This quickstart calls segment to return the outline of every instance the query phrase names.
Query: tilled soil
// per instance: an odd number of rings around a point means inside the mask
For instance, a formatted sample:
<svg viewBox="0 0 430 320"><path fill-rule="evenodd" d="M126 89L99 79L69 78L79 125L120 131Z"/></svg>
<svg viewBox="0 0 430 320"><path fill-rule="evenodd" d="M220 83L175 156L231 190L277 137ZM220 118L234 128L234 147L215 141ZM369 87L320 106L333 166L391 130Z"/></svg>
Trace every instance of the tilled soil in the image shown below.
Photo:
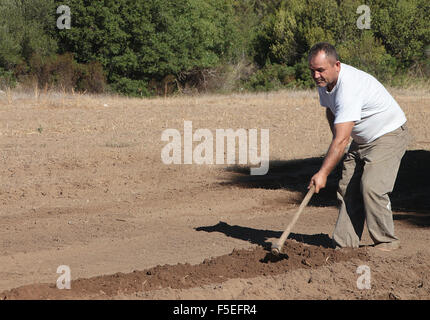
<svg viewBox="0 0 430 320"><path fill-rule="evenodd" d="M99 296L112 297L120 293L125 295L139 292L165 288L180 289L185 289L224 282L230 279L239 278L243 279L261 276L272 276L282 274L300 268L311 269L355 258L364 261L369 259L366 249L352 249L336 250L327 248L304 245L293 240L288 240L279 256L275 256L266 248L258 247L249 250L243 249L235 249L230 254L204 260L201 264L193 265L188 263L182 264L158 266L142 271L136 271L127 274L119 273L95 277L87 279L78 279L71 282L71 290L59 290L55 285L47 284L30 285L17 288L1 293L0 297L4 300L17 299L64 299L79 298L91 296Z"/></svg>
<svg viewBox="0 0 430 320"><path fill-rule="evenodd" d="M331 250L331 235L337 219L336 189L339 170L329 176L326 188L313 197L294 227L280 259L272 259L268 254L269 243L280 236L291 220L305 194L310 179L320 166L331 140L331 134L315 91L285 91L276 93L221 96L217 95L147 99L127 99L122 97L53 94L34 97L23 92L7 97L0 95L0 291L5 299L348 299L430 299L430 197L430 126L430 95L426 92L397 91L394 95L406 113L409 129L414 139L403 159L391 198L396 235L402 240L402 249L388 253L376 252L369 247L373 243L365 228L362 240L363 248L353 252ZM160 137L165 129L184 130L184 121L192 121L193 131L206 128L215 134L217 129L270 129L270 168L265 176L251 176L248 165L163 164L160 152L166 144ZM56 289L57 269L61 265L70 266L72 290ZM371 289L362 290L357 288L357 267L367 265L372 274Z"/></svg>

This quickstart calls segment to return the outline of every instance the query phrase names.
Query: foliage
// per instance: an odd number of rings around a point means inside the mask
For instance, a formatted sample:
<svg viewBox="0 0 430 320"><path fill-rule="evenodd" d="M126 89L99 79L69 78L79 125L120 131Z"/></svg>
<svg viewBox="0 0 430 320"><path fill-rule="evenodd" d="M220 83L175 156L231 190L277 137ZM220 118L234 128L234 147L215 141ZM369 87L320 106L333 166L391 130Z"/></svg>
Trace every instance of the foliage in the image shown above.
<svg viewBox="0 0 430 320"><path fill-rule="evenodd" d="M380 9L375 10L373 18L373 26L376 30L375 34L382 42L388 53L400 61L404 68L408 68L415 62L425 59L424 47L430 43L430 2L426 0L373 0L371 5Z"/></svg>
<svg viewBox="0 0 430 320"><path fill-rule="evenodd" d="M223 59L231 57L235 42L235 29L233 8L228 0L171 0L111 0L99 1L69 0L62 3L69 5L73 13L71 30L63 30L59 32L60 52L74 52L79 62L99 61L107 72L108 80L123 93L133 92L151 79L161 80L168 74L178 75L196 68L208 68L217 66Z"/></svg>
<svg viewBox="0 0 430 320"><path fill-rule="evenodd" d="M4 68L0 68L0 90L3 90L8 88L12 88L16 86L16 79L14 76L12 71L8 71L3 69Z"/></svg>
<svg viewBox="0 0 430 320"><path fill-rule="evenodd" d="M430 75L430 61L425 49L430 43L430 2L426 0L366 0L371 16L371 30L362 30L357 27L357 8L363 4L361 0L124 0L1 0L0 5L0 86L12 86L27 79L37 79L39 86L61 87L90 92L102 92L107 88L123 94L135 96L148 96L156 94L169 94L178 89L185 93L189 87L199 90L242 90L274 90L287 87L314 87L307 65L307 53L312 45L321 41L328 41L336 46L342 61L372 74L382 81L390 84L401 85L413 77L428 79ZM71 29L57 30L56 23L58 16L55 8L65 4L71 8Z"/></svg>
<svg viewBox="0 0 430 320"><path fill-rule="evenodd" d="M57 48L56 41L52 37L50 33L55 26L55 9L53 0L2 0L0 3L0 66L10 70L20 64L27 64L33 54L37 54L43 56L48 56L55 53Z"/></svg>
<svg viewBox="0 0 430 320"><path fill-rule="evenodd" d="M33 55L29 62L31 74L35 77L39 86L41 87L60 88L64 90L68 90L75 89L81 91L86 91L92 93L100 93L104 91L105 87L105 78L103 69L99 63L93 62L86 64L80 64L75 61L72 54L67 53L62 55L53 55L48 57L44 57L39 55Z"/></svg>
<svg viewBox="0 0 430 320"><path fill-rule="evenodd" d="M374 37L372 31L367 30L362 33L360 37L350 41L346 41L339 45L337 49L339 55L342 61L346 63L354 66L375 76L380 80L385 81L390 80L392 75L396 74L397 63L395 58L391 56L386 52L385 48L381 43L381 41Z"/></svg>
<svg viewBox="0 0 430 320"><path fill-rule="evenodd" d="M359 16L357 9L363 2L359 0L347 0L343 1L327 0L285 1L281 2L273 14L266 16L263 20L253 43L255 50L254 60L262 69L259 76L269 70L265 66L274 63L292 66L301 71L296 73L296 80L304 86L312 86L310 79L307 75L305 58L310 47L317 42L326 41L336 46L342 62L350 64L372 74L382 81L392 84L398 82L399 76L412 68L419 69L418 74L425 77L430 77L424 47L430 43L430 2L426 0L372 0L368 2L371 16L371 30L362 30L357 27L356 22Z"/></svg>

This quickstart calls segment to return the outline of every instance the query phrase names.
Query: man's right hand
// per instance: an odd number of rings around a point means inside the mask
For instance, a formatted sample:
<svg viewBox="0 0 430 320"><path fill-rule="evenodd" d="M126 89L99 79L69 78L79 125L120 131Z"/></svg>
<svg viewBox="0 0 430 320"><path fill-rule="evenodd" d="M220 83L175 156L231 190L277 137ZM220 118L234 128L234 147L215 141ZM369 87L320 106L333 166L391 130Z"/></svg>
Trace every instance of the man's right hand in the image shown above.
<svg viewBox="0 0 430 320"><path fill-rule="evenodd" d="M315 187L315 192L318 193L319 193L320 189L324 188L326 185L328 175L323 172L324 171L319 171L312 177L308 187L309 190L313 184Z"/></svg>

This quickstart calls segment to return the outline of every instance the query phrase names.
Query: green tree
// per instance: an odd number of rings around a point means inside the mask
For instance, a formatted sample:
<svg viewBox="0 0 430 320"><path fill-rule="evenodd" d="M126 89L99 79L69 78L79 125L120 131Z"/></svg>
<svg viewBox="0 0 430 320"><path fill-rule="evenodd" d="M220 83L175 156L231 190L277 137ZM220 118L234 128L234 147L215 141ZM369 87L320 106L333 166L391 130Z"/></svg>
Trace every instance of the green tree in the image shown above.
<svg viewBox="0 0 430 320"><path fill-rule="evenodd" d="M293 64L300 57L300 44L298 41L298 25L301 18L304 6L300 0L293 0L291 1L282 1L279 8L273 14L265 16L262 21L261 25L253 42L255 54L254 60L262 67L267 63L284 63Z"/></svg>
<svg viewBox="0 0 430 320"><path fill-rule="evenodd" d="M375 31L375 35L380 39L389 53L399 60L404 67L409 67L415 62L425 60L424 47L430 43L430 2L427 0L371 0L370 5L372 12L372 27Z"/></svg>
<svg viewBox="0 0 430 320"><path fill-rule="evenodd" d="M284 0L274 14L265 17L260 28L254 44L257 53L255 57L257 63L262 66L268 61L278 63L285 63L291 65L299 62L303 56L314 43L321 41L336 42L337 35L341 30L340 24L341 18L336 0L309 0L305 1L295 0L288 1Z"/></svg>
<svg viewBox="0 0 430 320"><path fill-rule="evenodd" d="M360 0L319 0L289 1L283 0L273 12L263 17L253 44L255 51L254 59L262 70L253 81L261 86L265 83L262 79L265 74L273 78L272 63L293 66L296 71L295 84L312 85L308 77L304 77L300 74L306 69L306 56L311 46L318 42L326 41L335 45L339 51L342 61L362 69L376 76L383 81L390 81L396 73L403 73L413 66L415 71L419 66L422 75L428 70L428 61L425 57L425 46L430 43L430 2L426 0L369 0L366 4L370 7L371 21L371 30L362 30L358 28L356 23L358 18L357 8L364 3Z"/></svg>
<svg viewBox="0 0 430 320"><path fill-rule="evenodd" d="M364 30L360 37L349 41L342 42L337 48L338 53L342 62L349 64L373 75L383 81L389 81L391 77L396 71L397 64L396 63L396 59L391 56L386 52L385 48L381 43L381 41L375 38L371 30Z"/></svg>
<svg viewBox="0 0 430 320"><path fill-rule="evenodd" d="M224 59L232 58L237 41L235 36L236 30L233 7L230 0L178 0L174 1L164 0L110 0L98 1L71 0L63 2L71 7L72 15L72 29L59 31L60 52L75 52L78 62L100 61L105 68L110 82L120 84L119 90L129 94L137 94L134 90L144 82L154 78L160 80L167 75L172 74L177 75L194 69L215 67ZM138 81L136 86L129 81ZM127 84L131 89L129 93L126 89Z"/></svg>
<svg viewBox="0 0 430 320"><path fill-rule="evenodd" d="M19 64L27 64L33 54L37 54L41 56L48 56L54 54L57 48L56 41L51 37L50 33L55 27L55 8L53 0L2 0L0 3L0 67L7 69L12 69Z"/></svg>

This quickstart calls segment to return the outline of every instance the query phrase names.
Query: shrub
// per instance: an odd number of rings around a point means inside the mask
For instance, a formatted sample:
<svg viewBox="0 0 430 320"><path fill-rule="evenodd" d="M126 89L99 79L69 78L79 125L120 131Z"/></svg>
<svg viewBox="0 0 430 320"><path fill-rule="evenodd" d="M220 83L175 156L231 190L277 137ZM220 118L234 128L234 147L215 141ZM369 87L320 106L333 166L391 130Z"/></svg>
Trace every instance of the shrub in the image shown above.
<svg viewBox="0 0 430 320"><path fill-rule="evenodd" d="M87 64L78 64L71 53L67 53L62 55L53 55L46 58L36 54L31 57L30 62L30 75L34 76L39 87L61 88L67 91L75 90L80 91L85 91L93 93L100 93L104 91L105 87L105 78L103 70L99 62L91 62Z"/></svg>
<svg viewBox="0 0 430 320"><path fill-rule="evenodd" d="M294 66L295 76L295 80L294 87L303 89L306 88L311 88L315 87L315 83L311 76L311 73L309 69L307 57L303 57L300 62L296 63Z"/></svg>
<svg viewBox="0 0 430 320"><path fill-rule="evenodd" d="M388 54L379 40L374 38L372 31L367 30L362 33L361 37L350 41L346 41L338 46L337 50L342 62L344 62L371 74L382 81L389 81L396 72L397 67L397 63L396 59Z"/></svg>
<svg viewBox="0 0 430 320"><path fill-rule="evenodd" d="M276 64L272 64L268 63L265 67L259 70L246 82L245 86L248 90L255 91L266 91L275 90L279 89L283 87L294 85L295 79L295 72L294 68L284 65Z"/></svg>
<svg viewBox="0 0 430 320"><path fill-rule="evenodd" d="M15 77L12 71L8 71L3 69L4 68L0 68L0 89L3 90L9 88L13 88L16 86L17 82Z"/></svg>
<svg viewBox="0 0 430 320"><path fill-rule="evenodd" d="M148 82L144 80L134 80L123 77L119 78L115 78L111 86L113 90L120 93L128 96L137 97L147 97L151 95L151 93L148 89Z"/></svg>
<svg viewBox="0 0 430 320"><path fill-rule="evenodd" d="M103 93L106 89L106 79L102 65L98 62L91 62L87 64L80 64L80 76L76 84L75 83L75 88L80 91L86 91L90 93Z"/></svg>

